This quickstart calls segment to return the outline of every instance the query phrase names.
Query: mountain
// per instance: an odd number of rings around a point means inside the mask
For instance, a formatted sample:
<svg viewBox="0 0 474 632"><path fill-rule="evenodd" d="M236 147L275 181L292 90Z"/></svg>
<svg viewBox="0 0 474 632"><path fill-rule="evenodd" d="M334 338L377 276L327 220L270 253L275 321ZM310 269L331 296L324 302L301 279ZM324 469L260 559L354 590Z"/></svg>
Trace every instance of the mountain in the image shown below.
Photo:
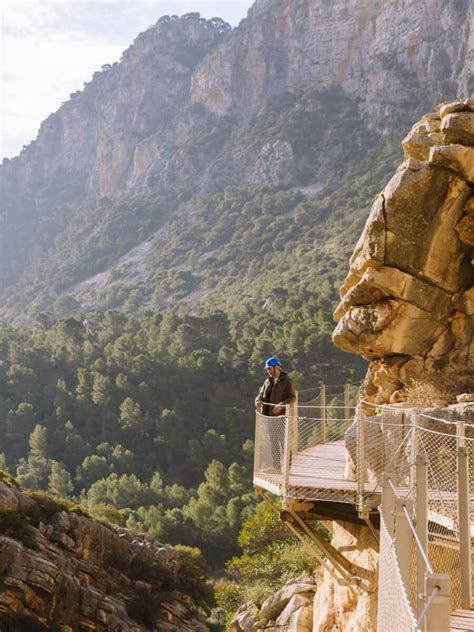
<svg viewBox="0 0 474 632"><path fill-rule="evenodd" d="M329 4L318 0L258 0L235 30L219 19L207 20L194 13L179 18L165 16L137 38L118 64L107 65L42 124L37 138L12 160L5 159L0 169L1 211L0 310L8 318L28 318L47 310L55 317L93 308L122 307L135 312L145 307L167 309L177 303L226 305L231 295L262 305L276 286L311 285L317 274L328 282L332 301L356 235L362 226L371 196L379 191L399 154L393 143L421 113L441 100L466 95L473 90L474 45L472 4L467 0L424 2L338 0Z"/></svg>

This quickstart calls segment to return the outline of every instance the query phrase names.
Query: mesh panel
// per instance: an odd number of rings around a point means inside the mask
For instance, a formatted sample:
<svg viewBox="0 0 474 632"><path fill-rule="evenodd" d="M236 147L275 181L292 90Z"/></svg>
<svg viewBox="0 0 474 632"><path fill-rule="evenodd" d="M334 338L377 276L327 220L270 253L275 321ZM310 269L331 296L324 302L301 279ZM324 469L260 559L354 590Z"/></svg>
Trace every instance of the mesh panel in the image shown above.
<svg viewBox="0 0 474 632"><path fill-rule="evenodd" d="M308 403L291 408L292 416L276 418L257 415L257 430L255 448L255 483L275 493L298 499L344 502L377 508L380 503L383 475L388 475L398 499L407 499L407 507L412 506L412 520L416 527L416 459L419 454L426 456L427 469L428 557L434 573L449 574L451 581L451 605L453 610L461 606L460 565L460 531L458 481L458 446L465 446L468 458L470 505L470 525L474 523L474 425L457 422L423 415L415 416L413 410L394 409L353 421L342 393L331 395L326 391L326 408L318 403ZM400 588L401 579L390 534L384 533L382 524L382 538L380 550L380 585L384 587L379 614L380 630L409 630L417 605L417 564L413 534L411 567L405 589ZM290 452L285 460L285 446Z"/></svg>
<svg viewBox="0 0 474 632"><path fill-rule="evenodd" d="M264 479L280 487L283 480L282 476L283 474L285 439L287 417L270 417L257 413L256 416L256 435L255 452L254 475L254 482L258 478ZM270 488L270 492L275 490Z"/></svg>
<svg viewBox="0 0 474 632"><path fill-rule="evenodd" d="M393 543L382 516L381 515L380 533L379 578L377 629L381 632L409 632L415 628L416 622L400 573Z"/></svg>

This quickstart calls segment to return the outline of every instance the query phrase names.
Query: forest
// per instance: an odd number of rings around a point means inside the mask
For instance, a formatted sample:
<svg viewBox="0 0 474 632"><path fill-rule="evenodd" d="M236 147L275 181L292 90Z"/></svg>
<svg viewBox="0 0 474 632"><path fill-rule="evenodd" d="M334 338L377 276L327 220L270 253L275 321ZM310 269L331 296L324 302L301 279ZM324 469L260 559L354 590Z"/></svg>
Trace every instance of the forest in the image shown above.
<svg viewBox="0 0 474 632"><path fill-rule="evenodd" d="M331 302L327 296L296 291L275 293L278 309L262 309L262 305L237 305L226 313L211 308L196 316L177 309L164 313L146 312L138 316L113 310L65 318L53 323L43 314L30 326L0 325L0 415L1 467L26 488L73 499L90 515L154 535L159 541L199 548L211 567L211 573L218 574L230 558L243 555L243 561L230 563L233 574L253 576L243 584L268 591L284 579L273 561L269 568L248 554L249 546L239 534L243 526L252 521L260 503L252 488L254 414L253 400L264 375L262 368L265 357L277 353L300 388L314 388L320 380L360 381L365 365L357 357L348 358L331 346ZM278 546L289 547L288 555L293 559L296 543L270 519L268 531L262 538L256 549ZM230 609L241 596L242 582L231 581L217 590L224 608ZM305 567L304 556L294 558ZM264 582L259 574L267 574Z"/></svg>

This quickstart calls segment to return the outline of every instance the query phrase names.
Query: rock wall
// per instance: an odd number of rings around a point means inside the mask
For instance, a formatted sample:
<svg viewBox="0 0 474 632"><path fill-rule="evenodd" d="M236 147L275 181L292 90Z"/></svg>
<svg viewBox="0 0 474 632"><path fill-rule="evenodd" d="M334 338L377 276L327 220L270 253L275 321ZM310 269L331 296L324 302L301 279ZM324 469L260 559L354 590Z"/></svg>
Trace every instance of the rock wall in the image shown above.
<svg viewBox="0 0 474 632"><path fill-rule="evenodd" d="M363 570L368 579L360 587L347 587L336 581L328 571L324 569L321 584L315 596L313 608L313 623L312 632L376 632L377 604L377 584L378 546L373 536L367 528L346 523L333 521L331 525L332 537L331 543L351 562Z"/></svg>
<svg viewBox="0 0 474 632"><path fill-rule="evenodd" d="M64 632L83 630L110 632L138 632L148 630L164 632L204 632L209 631L194 610L191 596L179 592L180 555L174 548L157 543L151 536L140 536L123 529L100 523L75 512L62 509L58 502L44 496L28 497L12 484L0 483L0 628L7 630L60 630Z"/></svg>
<svg viewBox="0 0 474 632"><path fill-rule="evenodd" d="M240 26L233 30L220 19L205 20L195 13L178 18L165 16L137 38L118 63L105 66L41 125L37 139L24 148L19 157L5 162L0 170L3 203L8 211L10 205L29 205L42 215L52 205L83 196L118 197L126 191L140 191L148 177L147 190L160 191L177 178L182 188L191 177L198 190L208 175L202 165L195 166L196 155L175 156L177 147L195 143L200 134L218 131L221 122L230 127L255 113L276 98L310 89L338 88L354 101L354 106L376 128L394 132L410 110L412 119L438 97L451 98L472 91L474 48L472 32L473 9L468 0L446 3L441 0L419 0L373 1L337 0L329 3L318 0L257 0ZM221 145L227 142L225 134L215 142Z"/></svg>
<svg viewBox="0 0 474 632"><path fill-rule="evenodd" d="M343 350L359 354L371 362L362 396L381 404L407 400L407 389L417 383L434 386L451 378L451 396L474 388L474 272L473 265L474 237L474 100L467 99L439 105L435 113L424 116L403 141L405 160L374 203L365 227L350 261L350 270L340 292L342 299L334 314L338 323L333 335L333 342Z"/></svg>
<svg viewBox="0 0 474 632"><path fill-rule="evenodd" d="M300 578L287 583L282 589L264 601L259 609L252 603L245 603L237 612L230 625L228 632L254 632L261 629L270 632L311 632L312 628L314 594L316 589L316 583L309 578Z"/></svg>
<svg viewBox="0 0 474 632"><path fill-rule="evenodd" d="M332 533L332 542L349 560L359 568L360 574L365 577L362 588L348 587L334 579L333 575L324 569L313 583L307 579L295 579L269 598L258 608L253 604L244 604L233 619L228 632L255 632L261 629L270 632L376 632L377 569L378 555L376 542L367 528L353 525L348 523L331 521L324 524Z"/></svg>
<svg viewBox="0 0 474 632"><path fill-rule="evenodd" d="M406 105L426 108L429 100L436 100L437 89L445 90L448 84L452 95L469 93L468 81L472 81L474 50L472 39L472 7L467 0L447 4L440 0L408 2L404 0L386 1L335 0L328 2L301 0L257 0L250 10L247 19L230 39L214 50L202 60L193 76L191 90L192 100L220 116L230 113L248 115L256 111L267 98L317 84L322 87L340 86L345 92L360 98L362 111L379 127L390 128Z"/></svg>

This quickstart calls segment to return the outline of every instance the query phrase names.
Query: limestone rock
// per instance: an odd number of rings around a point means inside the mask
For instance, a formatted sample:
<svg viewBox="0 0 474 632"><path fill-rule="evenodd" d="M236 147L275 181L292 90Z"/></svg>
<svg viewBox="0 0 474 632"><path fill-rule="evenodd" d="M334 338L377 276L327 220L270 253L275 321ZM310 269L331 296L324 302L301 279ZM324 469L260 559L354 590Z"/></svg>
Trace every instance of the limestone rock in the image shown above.
<svg viewBox="0 0 474 632"><path fill-rule="evenodd" d="M458 143L463 145L474 146L474 112L470 112L460 111L462 112L450 113L443 117L441 123L441 128L445 142L448 143Z"/></svg>
<svg viewBox="0 0 474 632"><path fill-rule="evenodd" d="M366 358L377 358L394 353L406 355L411 353L418 354L431 347L443 330L443 326L427 312L410 303L392 299L385 299L372 304L351 308L340 320L333 334L333 341L340 348L351 353L359 353Z"/></svg>
<svg viewBox="0 0 474 632"><path fill-rule="evenodd" d="M474 199L470 182L474 177L474 117L473 100L468 99L439 105L443 143L430 145L429 134L438 134L439 120L431 115L422 119L412 130L404 142L406 155L410 156L399 168L373 206L365 227L350 261L350 270L340 291L341 299L334 315L338 322L333 335L334 343L344 350L359 354L373 362L368 372L367 397L382 403L403 401L407 396L409 386L422 376L426 380L438 380L441 372L448 366L455 371L457 366L464 382L474 373L473 312L472 288L474 281L474 269L471 261L474 245ZM377 362L392 370L391 358L395 355L405 358L396 377L378 380Z"/></svg>
<svg viewBox="0 0 474 632"><path fill-rule="evenodd" d="M300 594L294 595L280 614L276 620L276 627L287 632L311 632L312 628L312 619L313 613L312 608L313 594L310 593L311 596L304 596Z"/></svg>
<svg viewBox="0 0 474 632"><path fill-rule="evenodd" d="M474 403L474 393L463 393L457 396L457 401L460 403Z"/></svg>
<svg viewBox="0 0 474 632"><path fill-rule="evenodd" d="M414 125L407 136L403 139L402 144L406 158L410 157L424 161L429 159L430 149L435 145L443 144L443 137L440 126L440 119L439 119L422 120Z"/></svg>
<svg viewBox="0 0 474 632"><path fill-rule="evenodd" d="M276 141L267 143L263 146L258 155L249 179L252 184L257 184L284 187L289 186L294 180L296 172L296 163L294 153L291 144L285 141L278 140Z"/></svg>
<svg viewBox="0 0 474 632"><path fill-rule="evenodd" d="M465 111L469 111L474 112L474 99L459 99L461 100L452 101L439 104L437 107L440 116L444 117L449 114L459 112Z"/></svg>
<svg viewBox="0 0 474 632"><path fill-rule="evenodd" d="M303 593L313 592L315 588L314 584L307 582L303 582L301 583L296 583L288 584L275 594L265 600L260 609L260 618L273 619L283 610L294 596Z"/></svg>
<svg viewBox="0 0 474 632"><path fill-rule="evenodd" d="M456 226L456 230L462 243L470 247L474 247L474 215L467 215L462 218Z"/></svg>
<svg viewBox="0 0 474 632"><path fill-rule="evenodd" d="M331 541L334 546L343 552L350 561L358 566L360 574L367 574L371 579L362 593L351 588L339 584L328 571L324 569L322 582L315 596L313 606L313 632L326 632L330 631L345 632L376 632L377 588L376 571L378 563L377 544L367 528L340 522L332 522L333 537Z"/></svg>
<svg viewBox="0 0 474 632"><path fill-rule="evenodd" d="M0 590L0 613L10 617L13 622L21 620L27 628L73 630L113 630L119 632L140 632L149 628L169 632L178 629L183 632L208 632L208 629L194 612L191 597L179 592L179 578L180 556L176 550L158 543L151 536L140 536L129 531L98 523L86 517L63 509L51 514L50 508L44 511L40 498L29 498L19 490L0 482L0 514L12 516L0 520L0 572L2 579ZM165 605L159 596L166 591L173 595ZM147 581L141 581L140 574L145 574Z"/></svg>
<svg viewBox="0 0 474 632"><path fill-rule="evenodd" d="M232 620L229 628L229 632L256 632L255 624L258 622L258 610L256 606L250 602L242 605L238 610Z"/></svg>
<svg viewBox="0 0 474 632"><path fill-rule="evenodd" d="M465 213L469 215L473 215L474 213L474 196L473 196L466 202L465 209Z"/></svg>
<svg viewBox="0 0 474 632"><path fill-rule="evenodd" d="M437 145L430 148L429 153L428 160L430 164L446 168L454 171L458 173L467 181L474 182L474 147L467 147L463 145L453 144L452 145L442 146Z"/></svg>

